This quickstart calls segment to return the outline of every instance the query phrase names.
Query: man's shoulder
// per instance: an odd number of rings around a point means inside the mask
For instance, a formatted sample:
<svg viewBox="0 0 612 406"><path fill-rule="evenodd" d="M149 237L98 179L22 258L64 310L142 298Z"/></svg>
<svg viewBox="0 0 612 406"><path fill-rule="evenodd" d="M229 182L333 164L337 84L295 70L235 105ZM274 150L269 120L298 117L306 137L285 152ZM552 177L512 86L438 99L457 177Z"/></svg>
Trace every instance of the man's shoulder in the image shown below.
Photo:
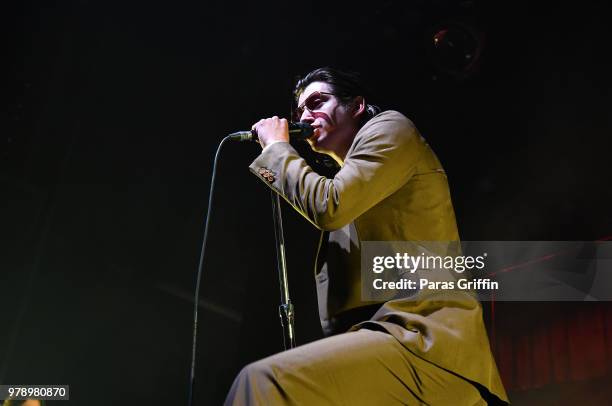
<svg viewBox="0 0 612 406"><path fill-rule="evenodd" d="M403 114L397 111L391 110L387 110L378 114L365 123L358 132L355 138L355 143L360 143L364 142L368 143L372 142L377 143L392 143L397 145L407 143L414 141L420 137L412 121Z"/></svg>
<svg viewBox="0 0 612 406"><path fill-rule="evenodd" d="M406 117L403 113L395 110L386 110L379 113L366 123L381 121L394 121L400 123L408 124L412 124L412 121Z"/></svg>
<svg viewBox="0 0 612 406"><path fill-rule="evenodd" d="M386 110L379 113L366 122L364 126L366 125L370 125L374 123L390 121L388 122L394 122L408 124L412 124L411 120L407 118L404 114L398 111L394 110Z"/></svg>

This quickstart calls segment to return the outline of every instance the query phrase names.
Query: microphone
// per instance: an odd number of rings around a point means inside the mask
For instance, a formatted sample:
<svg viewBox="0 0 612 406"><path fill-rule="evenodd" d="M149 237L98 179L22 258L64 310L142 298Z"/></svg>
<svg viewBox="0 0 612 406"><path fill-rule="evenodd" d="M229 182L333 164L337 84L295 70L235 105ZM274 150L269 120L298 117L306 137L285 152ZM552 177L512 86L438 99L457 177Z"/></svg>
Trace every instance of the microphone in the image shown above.
<svg viewBox="0 0 612 406"><path fill-rule="evenodd" d="M312 136L314 129L310 124L302 122L298 122L296 123L289 123L288 129L290 139L297 139L301 140L306 139ZM258 139L257 131L253 130L251 131L240 131L229 134L230 139L234 141L257 141Z"/></svg>

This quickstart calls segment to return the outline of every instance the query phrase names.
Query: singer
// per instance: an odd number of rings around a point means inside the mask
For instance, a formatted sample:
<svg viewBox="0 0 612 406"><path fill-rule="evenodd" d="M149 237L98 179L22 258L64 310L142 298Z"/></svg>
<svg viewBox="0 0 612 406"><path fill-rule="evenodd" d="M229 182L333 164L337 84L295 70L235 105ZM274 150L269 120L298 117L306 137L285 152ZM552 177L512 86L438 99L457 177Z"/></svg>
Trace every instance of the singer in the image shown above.
<svg viewBox="0 0 612 406"><path fill-rule="evenodd" d="M357 74L322 67L309 73L298 81L294 93L296 106L294 119L311 124L315 130L308 141L314 150L331 156L341 167L333 177L319 175L289 144L288 121L277 117L263 119L253 125L263 150L250 166L251 171L274 190L322 232L315 268L320 319L326 338L272 356L246 366L235 379L226 399L225 405L469 405L506 404L508 400L491 353L479 303L470 295L456 291L442 299L430 298L393 299L383 303L361 302L360 279L360 241L458 241L459 237L445 171L436 156L408 118L396 111L380 111L371 101Z"/></svg>

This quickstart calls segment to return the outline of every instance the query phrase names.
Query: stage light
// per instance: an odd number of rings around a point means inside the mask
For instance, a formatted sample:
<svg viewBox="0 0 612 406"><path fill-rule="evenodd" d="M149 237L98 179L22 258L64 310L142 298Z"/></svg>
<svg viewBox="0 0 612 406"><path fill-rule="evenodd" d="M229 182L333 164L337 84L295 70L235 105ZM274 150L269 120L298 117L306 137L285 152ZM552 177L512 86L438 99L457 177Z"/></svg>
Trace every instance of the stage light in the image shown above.
<svg viewBox="0 0 612 406"><path fill-rule="evenodd" d="M477 70L484 45L484 35L470 25L459 22L449 22L436 26L427 38L429 53L434 67L440 72L445 73L459 79L464 79L472 75Z"/></svg>

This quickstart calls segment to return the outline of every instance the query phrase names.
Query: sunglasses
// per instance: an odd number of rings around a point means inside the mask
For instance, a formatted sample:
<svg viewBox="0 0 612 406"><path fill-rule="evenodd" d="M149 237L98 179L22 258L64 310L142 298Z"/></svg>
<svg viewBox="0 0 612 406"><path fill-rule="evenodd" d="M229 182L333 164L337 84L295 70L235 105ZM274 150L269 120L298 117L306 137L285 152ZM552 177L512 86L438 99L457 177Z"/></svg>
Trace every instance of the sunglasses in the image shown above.
<svg viewBox="0 0 612 406"><path fill-rule="evenodd" d="M329 96L333 96L333 93L316 91L311 94L296 108L295 113L297 119L300 119L305 109L311 112L315 110L321 106L325 102L329 100Z"/></svg>

